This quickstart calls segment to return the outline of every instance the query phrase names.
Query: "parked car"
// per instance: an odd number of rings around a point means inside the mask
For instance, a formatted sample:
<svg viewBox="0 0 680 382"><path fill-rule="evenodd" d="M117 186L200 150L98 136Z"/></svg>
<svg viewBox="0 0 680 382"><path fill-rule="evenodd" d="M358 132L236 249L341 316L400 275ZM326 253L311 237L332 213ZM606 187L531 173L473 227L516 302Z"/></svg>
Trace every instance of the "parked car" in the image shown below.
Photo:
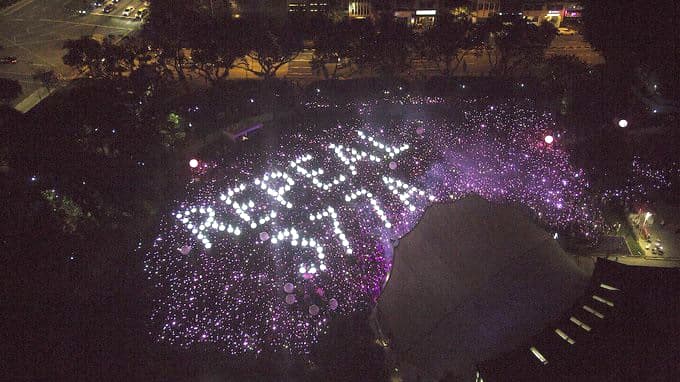
<svg viewBox="0 0 680 382"><path fill-rule="evenodd" d="M577 32L575 30L564 27L561 27L557 28L557 33L560 35L575 35Z"/></svg>
<svg viewBox="0 0 680 382"><path fill-rule="evenodd" d="M129 17L131 15L135 8L131 6L127 6L129 7L126 7L122 14L124 16Z"/></svg>
<svg viewBox="0 0 680 382"><path fill-rule="evenodd" d="M91 0L69 0L64 3L64 9L67 13L72 14L79 16L82 16L87 14L95 8L95 6Z"/></svg>
<svg viewBox="0 0 680 382"><path fill-rule="evenodd" d="M139 10L138 8L135 18L135 20L143 20L146 16L148 12L149 11L145 8L140 8Z"/></svg>
<svg viewBox="0 0 680 382"><path fill-rule="evenodd" d="M13 56L8 56L0 58L0 64L16 64L17 62L17 58Z"/></svg>
<svg viewBox="0 0 680 382"><path fill-rule="evenodd" d="M106 5L103 10L103 12L108 14L108 13L112 12L115 8L115 5L111 3L111 4Z"/></svg>

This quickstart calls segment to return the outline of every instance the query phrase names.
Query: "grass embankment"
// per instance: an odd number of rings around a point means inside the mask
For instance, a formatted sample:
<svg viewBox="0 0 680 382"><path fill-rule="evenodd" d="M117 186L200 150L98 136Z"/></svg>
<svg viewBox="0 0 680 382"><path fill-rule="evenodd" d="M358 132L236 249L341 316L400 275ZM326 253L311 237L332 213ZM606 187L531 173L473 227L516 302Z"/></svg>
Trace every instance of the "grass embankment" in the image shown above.
<svg viewBox="0 0 680 382"><path fill-rule="evenodd" d="M639 244L634 229L627 218L627 212L621 208L616 208L612 209L604 210L605 223L611 227L620 224L620 228L615 234L623 236L632 255L641 255L644 253L642 248Z"/></svg>

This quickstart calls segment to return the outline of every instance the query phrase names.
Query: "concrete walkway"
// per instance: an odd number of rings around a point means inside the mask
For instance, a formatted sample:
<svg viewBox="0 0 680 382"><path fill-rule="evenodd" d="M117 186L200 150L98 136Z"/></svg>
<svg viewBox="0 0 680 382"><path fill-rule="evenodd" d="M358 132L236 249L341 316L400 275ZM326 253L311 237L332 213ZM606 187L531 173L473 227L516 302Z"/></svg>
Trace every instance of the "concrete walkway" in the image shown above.
<svg viewBox="0 0 680 382"><path fill-rule="evenodd" d="M49 90L44 87L40 87L21 101L15 107L16 110L24 114L28 112L45 98L57 89L53 89Z"/></svg>

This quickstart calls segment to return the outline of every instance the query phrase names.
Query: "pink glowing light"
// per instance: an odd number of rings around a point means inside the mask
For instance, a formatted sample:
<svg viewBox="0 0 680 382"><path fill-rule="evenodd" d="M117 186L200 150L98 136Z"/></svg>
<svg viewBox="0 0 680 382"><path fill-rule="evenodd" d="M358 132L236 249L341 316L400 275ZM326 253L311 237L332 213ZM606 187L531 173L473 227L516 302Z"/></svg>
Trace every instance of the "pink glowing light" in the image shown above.
<svg viewBox="0 0 680 382"><path fill-rule="evenodd" d="M291 283L286 283L283 288L286 293L292 293L294 290L294 285Z"/></svg>

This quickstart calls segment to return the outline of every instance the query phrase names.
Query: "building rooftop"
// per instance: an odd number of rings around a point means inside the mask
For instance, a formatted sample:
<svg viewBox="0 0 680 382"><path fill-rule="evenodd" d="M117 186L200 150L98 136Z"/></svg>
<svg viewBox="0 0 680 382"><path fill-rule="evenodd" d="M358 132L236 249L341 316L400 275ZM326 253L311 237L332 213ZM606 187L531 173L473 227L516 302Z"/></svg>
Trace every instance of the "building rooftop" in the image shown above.
<svg viewBox="0 0 680 382"><path fill-rule="evenodd" d="M428 208L415 228L403 238L395 249L394 264L388 281L378 301L375 313L376 322L406 379L440 380L445 374L459 378L473 378L477 363L512 350L543 329L546 323L558 318L585 292L589 275L575 264L548 232L537 226L525 211L511 206L493 204L479 197L471 196L453 203L439 204Z"/></svg>

